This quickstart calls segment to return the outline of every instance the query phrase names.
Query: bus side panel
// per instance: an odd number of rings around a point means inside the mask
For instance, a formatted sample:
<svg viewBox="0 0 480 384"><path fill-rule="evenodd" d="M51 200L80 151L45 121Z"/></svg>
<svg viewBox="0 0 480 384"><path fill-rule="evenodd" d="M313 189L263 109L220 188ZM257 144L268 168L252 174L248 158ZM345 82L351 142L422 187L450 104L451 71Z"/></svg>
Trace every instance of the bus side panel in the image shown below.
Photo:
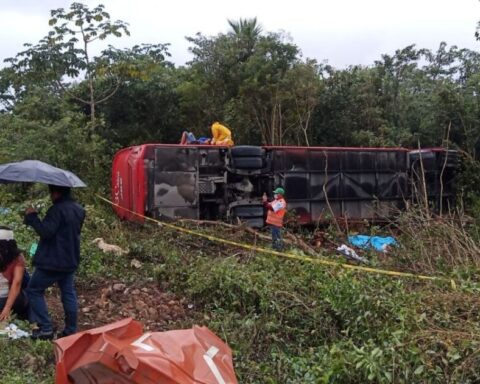
<svg viewBox="0 0 480 384"><path fill-rule="evenodd" d="M145 181L144 159L145 146L138 146L126 148L118 152L113 159L112 170L112 199L115 205L114 210L118 216L122 219L139 222L143 222L145 202Z"/></svg>
<svg viewBox="0 0 480 384"><path fill-rule="evenodd" d="M273 152L273 166L275 178L275 185L283 185L286 190L286 197L289 209L295 210L299 224L306 224L327 218L331 216L340 217L356 220L368 219L373 220L387 217L391 211L401 208L407 192L407 151L402 149L363 149L335 148L331 149L317 148L274 147Z"/></svg>
<svg viewBox="0 0 480 384"><path fill-rule="evenodd" d="M174 147L160 146L155 148L154 155L154 179L150 205L153 213L161 217L199 219L199 214L198 171L198 149L192 146L178 146Z"/></svg>

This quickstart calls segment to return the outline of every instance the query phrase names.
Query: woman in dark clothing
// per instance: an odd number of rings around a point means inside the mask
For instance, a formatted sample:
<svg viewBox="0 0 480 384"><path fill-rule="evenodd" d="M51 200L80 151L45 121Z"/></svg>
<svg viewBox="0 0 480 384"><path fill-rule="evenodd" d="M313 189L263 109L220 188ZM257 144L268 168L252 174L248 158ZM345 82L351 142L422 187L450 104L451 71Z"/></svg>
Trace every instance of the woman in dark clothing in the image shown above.
<svg viewBox="0 0 480 384"><path fill-rule="evenodd" d="M22 288L22 284L25 272L25 260L23 255L19 249L13 235L13 231L6 227L0 227L0 321L8 320L12 311L21 319L27 319L28 311L28 302L26 294Z"/></svg>

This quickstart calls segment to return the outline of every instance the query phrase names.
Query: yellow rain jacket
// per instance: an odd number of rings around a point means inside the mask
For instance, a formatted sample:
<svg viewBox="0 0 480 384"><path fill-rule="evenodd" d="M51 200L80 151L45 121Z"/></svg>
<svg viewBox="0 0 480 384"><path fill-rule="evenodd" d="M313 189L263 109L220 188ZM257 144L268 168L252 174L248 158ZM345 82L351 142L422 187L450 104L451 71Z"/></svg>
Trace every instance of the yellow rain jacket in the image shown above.
<svg viewBox="0 0 480 384"><path fill-rule="evenodd" d="M232 139L231 132L228 128L218 122L216 122L212 124L211 128L212 136L212 140L211 144L218 145L231 146L235 145Z"/></svg>

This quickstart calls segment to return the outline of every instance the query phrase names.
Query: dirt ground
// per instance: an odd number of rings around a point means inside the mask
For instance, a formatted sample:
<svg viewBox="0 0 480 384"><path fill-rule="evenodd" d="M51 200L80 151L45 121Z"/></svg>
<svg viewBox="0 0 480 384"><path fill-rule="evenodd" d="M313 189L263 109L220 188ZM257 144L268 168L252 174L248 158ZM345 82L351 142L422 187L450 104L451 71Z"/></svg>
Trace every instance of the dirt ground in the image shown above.
<svg viewBox="0 0 480 384"><path fill-rule="evenodd" d="M154 282L139 282L132 284L108 281L109 282L93 282L89 285L83 284L77 284L77 292L79 304L79 317L78 322L79 330L85 330L101 326L130 316L143 324L145 330L160 331L171 329L168 325L194 316L195 312L193 305L188 303L185 299L177 297L170 293L162 292ZM58 289L53 287L47 295L47 302L54 324L59 332L63 329L63 310Z"/></svg>

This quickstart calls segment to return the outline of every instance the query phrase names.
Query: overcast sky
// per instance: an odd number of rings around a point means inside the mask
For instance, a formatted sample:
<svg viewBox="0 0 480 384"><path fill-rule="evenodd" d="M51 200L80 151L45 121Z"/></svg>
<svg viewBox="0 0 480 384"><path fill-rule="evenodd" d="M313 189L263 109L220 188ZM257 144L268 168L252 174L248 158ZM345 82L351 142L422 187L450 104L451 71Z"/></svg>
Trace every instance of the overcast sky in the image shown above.
<svg viewBox="0 0 480 384"><path fill-rule="evenodd" d="M191 58L185 36L192 36L199 32L210 37L229 29L227 19L251 18L256 17L264 31L286 31L305 57L314 58L321 62L326 61L337 69L356 64L370 65L384 53L393 54L395 50L414 43L420 48L437 49L441 41L464 48L479 50L480 43L475 40L474 33L480 17L480 2L476 0L284 0L165 0L116 0L88 1L83 2L92 7L102 2L114 21L118 19L129 22L131 37L111 38L105 42L119 48L128 47L142 43L170 43L171 61L178 65L183 64ZM48 33L49 10L61 7L68 8L71 2L66 0L0 0L0 60L13 56L22 49L23 43L35 43ZM100 44L95 47L98 53L104 46Z"/></svg>

